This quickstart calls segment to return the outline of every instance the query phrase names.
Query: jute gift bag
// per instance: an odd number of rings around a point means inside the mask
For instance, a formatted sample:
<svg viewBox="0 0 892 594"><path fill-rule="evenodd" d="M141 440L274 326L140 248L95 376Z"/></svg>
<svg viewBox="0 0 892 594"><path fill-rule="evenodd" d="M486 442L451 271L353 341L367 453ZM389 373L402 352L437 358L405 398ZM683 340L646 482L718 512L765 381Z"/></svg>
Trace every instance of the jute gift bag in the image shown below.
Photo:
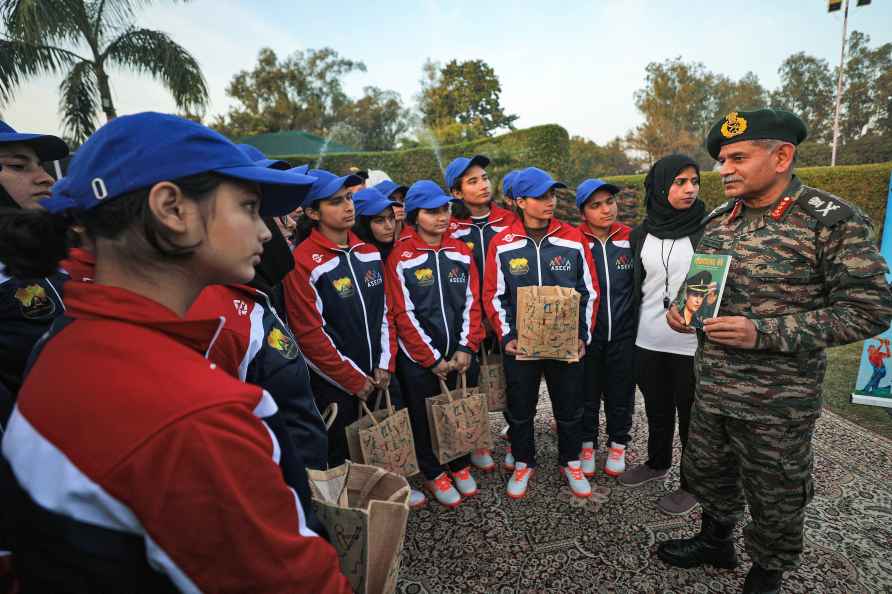
<svg viewBox="0 0 892 594"><path fill-rule="evenodd" d="M350 582L353 591L359 594L389 594L395 591L399 571L409 509L408 504L410 489L405 478L377 467L348 463L326 471L307 469L316 515L326 529L339 556L341 569Z"/></svg>
<svg viewBox="0 0 892 594"><path fill-rule="evenodd" d="M488 408L489 412L497 412L505 410L507 406L506 380L502 360L501 354L487 353L485 347L481 349L481 359L480 370L479 389L487 395Z"/></svg>
<svg viewBox="0 0 892 594"><path fill-rule="evenodd" d="M551 359L572 362L579 361L578 351L579 329L579 310L580 294L573 288L550 286L528 286L517 289L517 360L528 360Z"/></svg>
<svg viewBox="0 0 892 594"><path fill-rule="evenodd" d="M461 375L461 387L451 391L443 380L440 380L441 394L426 399L427 418L430 429L432 448L440 463L449 462L479 448L492 448L492 437L489 429L487 399L486 395L476 389L467 389L466 375Z"/></svg>
<svg viewBox="0 0 892 594"><path fill-rule="evenodd" d="M366 414L346 428L349 452L351 461L380 467L391 472L408 477L419 472L412 430L409 415L407 409L394 410L390 398L389 389L384 389L384 407L372 412L364 401L360 401L361 409ZM382 405L379 393L378 406Z"/></svg>

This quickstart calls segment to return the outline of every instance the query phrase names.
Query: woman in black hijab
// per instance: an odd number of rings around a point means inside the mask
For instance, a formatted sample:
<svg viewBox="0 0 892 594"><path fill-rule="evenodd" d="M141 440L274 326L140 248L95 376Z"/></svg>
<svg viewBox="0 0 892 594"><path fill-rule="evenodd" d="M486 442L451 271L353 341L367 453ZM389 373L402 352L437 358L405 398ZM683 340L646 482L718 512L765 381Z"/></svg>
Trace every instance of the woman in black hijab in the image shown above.
<svg viewBox="0 0 892 594"><path fill-rule="evenodd" d="M652 166L645 179L646 201L646 219L631 232L630 240L634 255L633 265L635 286L633 295L638 315L636 342L636 378L645 400L649 432L647 461L624 473L618 481L631 488L652 481L665 479L671 466L676 414L682 446L687 442L690 413L695 386L693 356L697 346L696 335L673 332L666 321L665 313L686 278L691 258L702 235L705 206L699 198L699 166L692 158L682 154L672 154L659 160ZM681 487L658 500L657 508L670 515L686 515L696 504L696 499L685 489L686 483L682 477Z"/></svg>

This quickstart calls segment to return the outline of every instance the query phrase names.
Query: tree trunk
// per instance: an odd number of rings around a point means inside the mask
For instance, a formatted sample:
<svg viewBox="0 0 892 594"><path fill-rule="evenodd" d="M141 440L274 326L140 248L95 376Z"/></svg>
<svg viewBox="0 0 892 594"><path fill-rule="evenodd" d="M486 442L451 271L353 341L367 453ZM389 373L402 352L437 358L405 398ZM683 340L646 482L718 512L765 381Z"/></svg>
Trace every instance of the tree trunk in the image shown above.
<svg viewBox="0 0 892 594"><path fill-rule="evenodd" d="M109 85L108 76L101 65L98 64L94 66L97 79L97 84L102 107L108 122L116 117L116 111L113 102Z"/></svg>

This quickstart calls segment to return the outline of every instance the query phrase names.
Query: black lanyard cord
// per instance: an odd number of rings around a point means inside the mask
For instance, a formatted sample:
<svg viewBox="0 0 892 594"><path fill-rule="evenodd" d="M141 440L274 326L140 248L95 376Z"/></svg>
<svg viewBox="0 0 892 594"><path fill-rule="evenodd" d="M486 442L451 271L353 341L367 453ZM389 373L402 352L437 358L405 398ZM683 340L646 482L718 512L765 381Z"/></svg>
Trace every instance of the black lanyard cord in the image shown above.
<svg viewBox="0 0 892 594"><path fill-rule="evenodd" d="M663 303L664 309L668 310L670 305L669 292L669 264L671 260L671 254L677 239L672 239L668 256L664 261L664 248L665 240L661 238L661 262L664 268L665 274L665 286Z"/></svg>

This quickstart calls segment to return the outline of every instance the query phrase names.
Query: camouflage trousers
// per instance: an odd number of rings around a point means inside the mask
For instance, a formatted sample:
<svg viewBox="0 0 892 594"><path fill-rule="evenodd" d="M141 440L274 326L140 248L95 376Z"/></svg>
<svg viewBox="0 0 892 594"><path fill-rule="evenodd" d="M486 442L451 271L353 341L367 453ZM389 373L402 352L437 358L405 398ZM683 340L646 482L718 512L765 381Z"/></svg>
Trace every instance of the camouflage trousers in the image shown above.
<svg viewBox="0 0 892 594"><path fill-rule="evenodd" d="M757 423L705 412L696 400L691 415L688 443L683 454L682 469L689 489L699 501L705 513L724 523L735 523L743 518L745 504L749 504L752 521L744 529L744 541L750 557L763 568L771 570L788 570L797 567L803 547L803 529L805 509L814 496L812 439L815 419L785 423Z"/></svg>

